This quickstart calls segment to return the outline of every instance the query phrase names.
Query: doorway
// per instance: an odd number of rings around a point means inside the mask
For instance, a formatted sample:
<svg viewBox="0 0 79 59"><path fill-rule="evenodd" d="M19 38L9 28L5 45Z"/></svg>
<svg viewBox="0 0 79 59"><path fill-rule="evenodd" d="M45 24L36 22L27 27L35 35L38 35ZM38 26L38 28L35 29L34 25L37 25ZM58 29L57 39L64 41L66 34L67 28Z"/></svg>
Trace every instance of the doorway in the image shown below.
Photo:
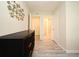
<svg viewBox="0 0 79 59"><path fill-rule="evenodd" d="M52 38L51 39L52 35L51 33L52 33L51 29L52 31L52 23L51 25L52 21L52 17L48 16L43 16L41 19L41 16L32 16L31 19L31 29L34 30L35 30L35 36L41 37L40 36L42 37L42 40L51 40ZM40 38L40 40L41 40L41 39Z"/></svg>
<svg viewBox="0 0 79 59"><path fill-rule="evenodd" d="M34 30L35 30L35 36L40 36L40 16L32 16L31 21L31 29Z"/></svg>
<svg viewBox="0 0 79 59"><path fill-rule="evenodd" d="M44 39L46 40L50 40L51 38L51 20L49 16L44 16L44 28L43 26L44 30Z"/></svg>

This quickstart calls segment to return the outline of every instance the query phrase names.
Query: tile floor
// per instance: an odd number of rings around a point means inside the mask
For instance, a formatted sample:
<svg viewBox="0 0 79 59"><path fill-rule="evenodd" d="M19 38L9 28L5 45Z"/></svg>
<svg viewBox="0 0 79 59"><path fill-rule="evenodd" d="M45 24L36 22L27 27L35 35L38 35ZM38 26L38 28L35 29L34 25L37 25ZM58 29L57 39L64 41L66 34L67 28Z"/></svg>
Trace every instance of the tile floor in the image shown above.
<svg viewBox="0 0 79 59"><path fill-rule="evenodd" d="M65 53L65 52L62 48L58 46L56 42L52 40L40 40L40 38L41 37L37 36L35 38L35 45L33 53L33 55L31 56L36 57L78 57L79 55L79 54L69 54Z"/></svg>

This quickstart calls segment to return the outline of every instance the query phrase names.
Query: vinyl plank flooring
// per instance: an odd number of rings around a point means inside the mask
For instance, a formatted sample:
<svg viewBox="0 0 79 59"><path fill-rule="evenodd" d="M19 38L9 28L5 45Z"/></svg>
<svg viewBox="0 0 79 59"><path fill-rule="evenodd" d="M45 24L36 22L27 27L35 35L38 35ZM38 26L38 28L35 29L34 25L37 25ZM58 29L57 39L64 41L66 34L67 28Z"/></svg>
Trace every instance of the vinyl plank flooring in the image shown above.
<svg viewBox="0 0 79 59"><path fill-rule="evenodd" d="M52 56L52 54L54 54L65 53L65 50L64 52L62 48L58 46L56 42L52 40L40 40L40 38L41 37L37 36L35 38L35 45L33 53L33 57L42 56Z"/></svg>

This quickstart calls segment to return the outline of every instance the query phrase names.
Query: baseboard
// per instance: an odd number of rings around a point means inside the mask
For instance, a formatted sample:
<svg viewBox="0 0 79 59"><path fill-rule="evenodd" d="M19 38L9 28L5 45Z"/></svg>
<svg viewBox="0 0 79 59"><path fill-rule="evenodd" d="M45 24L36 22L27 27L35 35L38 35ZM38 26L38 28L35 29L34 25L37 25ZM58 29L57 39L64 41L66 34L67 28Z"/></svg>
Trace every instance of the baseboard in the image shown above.
<svg viewBox="0 0 79 59"><path fill-rule="evenodd" d="M57 41L58 40L54 40L63 50L67 53L79 53L79 50L68 50L62 47Z"/></svg>
<svg viewBox="0 0 79 59"><path fill-rule="evenodd" d="M66 50L66 53L79 53L79 50Z"/></svg>
<svg viewBox="0 0 79 59"><path fill-rule="evenodd" d="M54 40L59 46L60 47L65 51L67 50L61 46L57 41L58 40Z"/></svg>

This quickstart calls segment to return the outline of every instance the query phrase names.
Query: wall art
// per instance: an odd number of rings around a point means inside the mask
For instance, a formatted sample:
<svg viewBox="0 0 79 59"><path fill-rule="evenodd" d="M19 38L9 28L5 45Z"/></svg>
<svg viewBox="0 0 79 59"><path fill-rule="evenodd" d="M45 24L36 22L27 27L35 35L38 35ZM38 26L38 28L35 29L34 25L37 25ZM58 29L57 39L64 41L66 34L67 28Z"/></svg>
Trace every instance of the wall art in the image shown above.
<svg viewBox="0 0 79 59"><path fill-rule="evenodd" d="M9 11L10 16L13 18L15 17L17 20L23 20L25 15L24 13L24 9L21 8L20 4L19 4L14 1L7 1L7 5L8 3L7 7Z"/></svg>

